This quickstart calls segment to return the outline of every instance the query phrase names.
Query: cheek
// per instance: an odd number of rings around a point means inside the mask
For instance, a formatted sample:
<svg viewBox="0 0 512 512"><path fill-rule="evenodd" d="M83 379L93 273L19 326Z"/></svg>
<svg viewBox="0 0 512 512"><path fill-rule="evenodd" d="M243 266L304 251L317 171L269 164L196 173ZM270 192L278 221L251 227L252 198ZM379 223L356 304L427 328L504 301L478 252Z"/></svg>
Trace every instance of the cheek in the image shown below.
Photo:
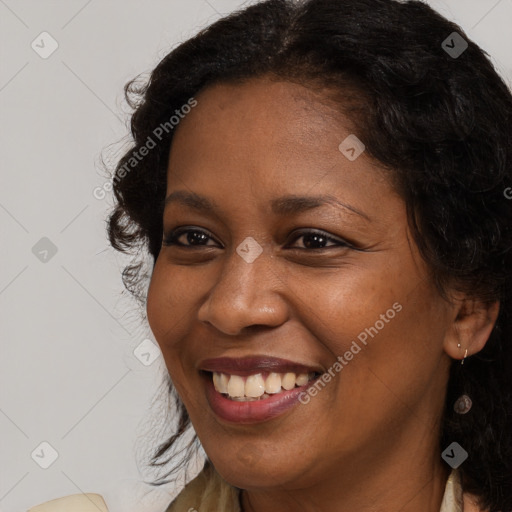
<svg viewBox="0 0 512 512"><path fill-rule="evenodd" d="M330 355L329 367L337 377L333 379L339 393L348 394L343 400L351 401L351 396L357 403L372 401L376 405L393 402L392 393L409 403L414 401L418 391L426 388L434 377L442 354L442 342L446 326L442 300L412 270L402 263L388 267L385 272L372 272L367 269L353 269L349 272L338 271L321 279L302 279L288 280L295 296L302 298L296 302L299 316L305 328L312 333ZM333 366L340 357L344 358L340 365Z"/></svg>
<svg viewBox="0 0 512 512"><path fill-rule="evenodd" d="M381 356L380 350L395 350L394 357L399 360L403 357L426 357L433 345L439 348L446 326L446 309L443 301L416 270L409 260L398 260L391 262L374 261L373 266L342 268L319 279L314 277L290 279L288 283L294 295L302 299L297 302L301 319L331 353L341 355L347 351L355 340L362 348L370 348L372 342L379 340L373 347L375 356Z"/></svg>
<svg viewBox="0 0 512 512"><path fill-rule="evenodd" d="M184 315L184 303L178 299L183 293L183 288L169 272L163 268L164 266L157 260L151 279L150 285L148 290L146 310L148 323L159 346L171 379L180 396L188 395L184 385L186 381L182 367L181 354L179 340L184 337L188 328L186 319Z"/></svg>
<svg viewBox="0 0 512 512"><path fill-rule="evenodd" d="M147 319L153 333L158 343L161 344L161 341L167 329L166 326L169 317L168 310L172 303L169 296L169 289L165 282L164 274L160 271L160 266L157 259L148 290L146 307Z"/></svg>
<svg viewBox="0 0 512 512"><path fill-rule="evenodd" d="M397 284L395 288L367 300L366 305L360 304L356 309L366 310L359 317L359 324L351 328L352 340L362 349L354 356L350 348L343 356L352 358L343 371L345 387L341 385L348 409L353 412L358 424L377 425L390 424L399 425L400 421L411 415L411 411L423 411L417 415L423 417L437 411L438 397L442 397L442 384L446 376L442 346L445 329L442 301L426 287L420 286L411 292L410 288ZM424 404L430 400L434 409L423 410ZM356 312L348 308L347 314L356 316Z"/></svg>
<svg viewBox="0 0 512 512"><path fill-rule="evenodd" d="M173 273L169 271L157 260L152 276L148 292L146 309L148 322L152 332L160 348L168 371L175 386L180 390L180 382L183 374L181 356L182 347L179 341L185 337L187 332L190 328L190 319L187 315L191 314L183 293L187 288L183 286L178 272Z"/></svg>
<svg viewBox="0 0 512 512"><path fill-rule="evenodd" d="M315 337L331 355L333 359L349 350L353 341L358 341L361 346L372 336L366 330L374 331L373 327L377 321L378 331L384 330L399 313L400 305L392 306L400 300L402 289L388 285L395 280L387 273L383 273L379 270L354 266L337 269L331 273L316 274L311 272L289 276L286 282L289 292L289 299L293 304L303 329L312 333ZM385 315L386 324L381 319L381 315Z"/></svg>
<svg viewBox="0 0 512 512"><path fill-rule="evenodd" d="M197 311L208 292L208 280L203 272L198 272L197 268L188 268L181 266L173 265L165 260L165 254L162 254L157 261L151 279L148 291L146 308L148 322L162 353L167 369L175 387L188 408L196 399L192 391L197 389L197 383L191 380L190 369L194 363L190 334L197 326Z"/></svg>
<svg viewBox="0 0 512 512"><path fill-rule="evenodd" d="M174 269L164 261L163 255L160 255L152 274L147 296L147 304L146 308L148 322L155 337L161 347L171 345L184 334L189 320L187 316L192 314L192 306L197 297L193 294L197 287L191 287L186 272Z"/></svg>

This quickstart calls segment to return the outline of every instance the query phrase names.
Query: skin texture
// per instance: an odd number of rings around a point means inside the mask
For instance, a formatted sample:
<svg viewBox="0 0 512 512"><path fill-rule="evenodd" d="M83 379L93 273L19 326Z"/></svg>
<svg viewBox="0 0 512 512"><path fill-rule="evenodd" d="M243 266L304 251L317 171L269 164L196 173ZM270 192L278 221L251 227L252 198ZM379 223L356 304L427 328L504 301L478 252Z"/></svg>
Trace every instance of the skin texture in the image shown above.
<svg viewBox="0 0 512 512"><path fill-rule="evenodd" d="M322 511L438 512L449 470L440 458L439 427L451 358L461 359L467 347L469 356L483 347L497 316L498 304L488 308L454 294L455 303L447 303L436 291L408 228L405 204L389 183L386 173L365 154L350 162L337 147L352 131L351 124L321 94L297 84L260 77L241 84L220 84L208 87L196 97L198 104L177 128L170 153L167 194L179 190L201 194L218 203L218 212L201 212L174 201L164 212L164 236L179 226L191 226L210 235L201 246L182 235L179 240L189 247L163 246L152 275L147 304L148 319L173 381L187 409L203 447L221 475L233 485L244 489L242 501L245 512ZM397 302L403 307L306 406L301 404L269 421L251 425L235 425L217 418L209 406L197 368L203 358L269 355L328 370L364 329L373 325ZM294 214L278 215L270 210L270 200L289 194L305 196L328 194L365 215L333 203ZM264 252L250 265L235 250L247 236L257 240ZM358 250L322 238L318 244L297 231L309 228L354 245Z"/></svg>

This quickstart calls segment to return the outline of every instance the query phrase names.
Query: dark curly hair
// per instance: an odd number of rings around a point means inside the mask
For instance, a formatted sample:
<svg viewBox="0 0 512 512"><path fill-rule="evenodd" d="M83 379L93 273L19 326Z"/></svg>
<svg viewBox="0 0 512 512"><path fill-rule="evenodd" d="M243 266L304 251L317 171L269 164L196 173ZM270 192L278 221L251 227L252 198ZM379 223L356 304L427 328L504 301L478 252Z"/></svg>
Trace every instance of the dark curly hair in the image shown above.
<svg viewBox="0 0 512 512"><path fill-rule="evenodd" d="M108 219L108 235L113 248L126 253L148 252L154 265L161 248L167 165L173 130L169 121L203 89L218 82L238 82L265 75L333 93L343 113L348 114L369 154L388 170L389 178L405 202L415 240L440 292L444 295L449 286L487 303L501 301L499 316L485 348L462 364L453 360L440 433L440 452L455 440L470 454L460 469L464 491L478 495L481 506L493 512L512 511L512 189L512 95L482 50L459 28L421 1L373 0L266 0L224 17L171 51L144 80L140 75L125 86L125 94L133 113L131 119L132 146L118 162L112 177L115 206ZM151 465L160 466L165 453L171 461L172 449L190 428L190 420L180 398L175 396L178 413L178 431L156 449ZM137 255L123 271L124 286L144 305L148 278ZM455 414L453 404L463 392L471 396L474 407L465 415ZM469 45L459 56L447 50L455 45L453 37L462 37ZM151 140L157 146L149 151L140 151ZM147 154L135 162L134 154Z"/></svg>

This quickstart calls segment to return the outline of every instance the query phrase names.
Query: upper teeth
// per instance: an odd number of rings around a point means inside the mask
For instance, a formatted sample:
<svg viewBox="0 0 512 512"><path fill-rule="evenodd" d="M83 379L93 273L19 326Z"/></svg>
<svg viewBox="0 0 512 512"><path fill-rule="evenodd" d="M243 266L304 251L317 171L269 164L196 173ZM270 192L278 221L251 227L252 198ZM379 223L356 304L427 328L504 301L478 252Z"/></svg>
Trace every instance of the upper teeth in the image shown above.
<svg viewBox="0 0 512 512"><path fill-rule="evenodd" d="M220 393L227 394L232 398L238 398L247 397L258 398L265 394L275 394L285 390L290 390L296 386L303 386L315 375L305 373L297 374L292 372L284 373L269 373L266 378L260 373L244 377L237 375L230 375L223 373L213 372L213 381L215 389Z"/></svg>

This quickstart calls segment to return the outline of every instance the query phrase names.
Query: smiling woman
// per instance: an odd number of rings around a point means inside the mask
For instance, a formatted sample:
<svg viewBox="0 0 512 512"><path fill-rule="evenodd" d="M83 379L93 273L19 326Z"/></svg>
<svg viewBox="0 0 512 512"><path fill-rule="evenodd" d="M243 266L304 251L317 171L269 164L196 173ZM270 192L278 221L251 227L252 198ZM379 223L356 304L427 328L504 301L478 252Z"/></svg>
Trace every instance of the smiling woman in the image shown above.
<svg viewBox="0 0 512 512"><path fill-rule="evenodd" d="M135 262L123 274L127 288L147 307L147 320L162 351L168 372L169 392L176 397L177 432L154 453L153 465L174 464L179 443L192 428L207 455L204 468L168 507L168 512L197 511L447 512L472 511L509 512L512 508L512 202L503 194L512 181L512 96L482 51L463 31L421 2L385 0L267 0L222 19L170 52L158 65L146 84L134 79L125 89L134 111L131 126L135 144L117 164L120 171L164 122L194 98L195 104L128 173L113 178L116 207L109 220L110 242L120 252L145 247L154 261L148 288L142 264Z"/></svg>
<svg viewBox="0 0 512 512"><path fill-rule="evenodd" d="M147 296L147 319L161 348L179 403L180 429L155 455L154 462L170 457L182 433L192 426L208 456L205 468L168 509L183 510L345 510L420 511L458 510L462 507L493 511L511 511L511 330L512 210L503 193L511 178L511 95L479 48L456 27L419 2L318 0L293 2L265 1L220 21L168 54L141 90L135 80L127 89L138 98L132 124L136 149L169 114L194 97L198 104L166 139L114 188L118 205L110 220L111 243L120 250L145 240L155 263ZM145 301L146 290L133 268L126 273L128 286ZM386 323L380 318L396 303L401 311ZM471 401L471 409L453 407L462 394ZM465 43L468 47L455 58L452 50ZM373 335L363 346L361 332ZM328 372L337 361L342 370Z"/></svg>

